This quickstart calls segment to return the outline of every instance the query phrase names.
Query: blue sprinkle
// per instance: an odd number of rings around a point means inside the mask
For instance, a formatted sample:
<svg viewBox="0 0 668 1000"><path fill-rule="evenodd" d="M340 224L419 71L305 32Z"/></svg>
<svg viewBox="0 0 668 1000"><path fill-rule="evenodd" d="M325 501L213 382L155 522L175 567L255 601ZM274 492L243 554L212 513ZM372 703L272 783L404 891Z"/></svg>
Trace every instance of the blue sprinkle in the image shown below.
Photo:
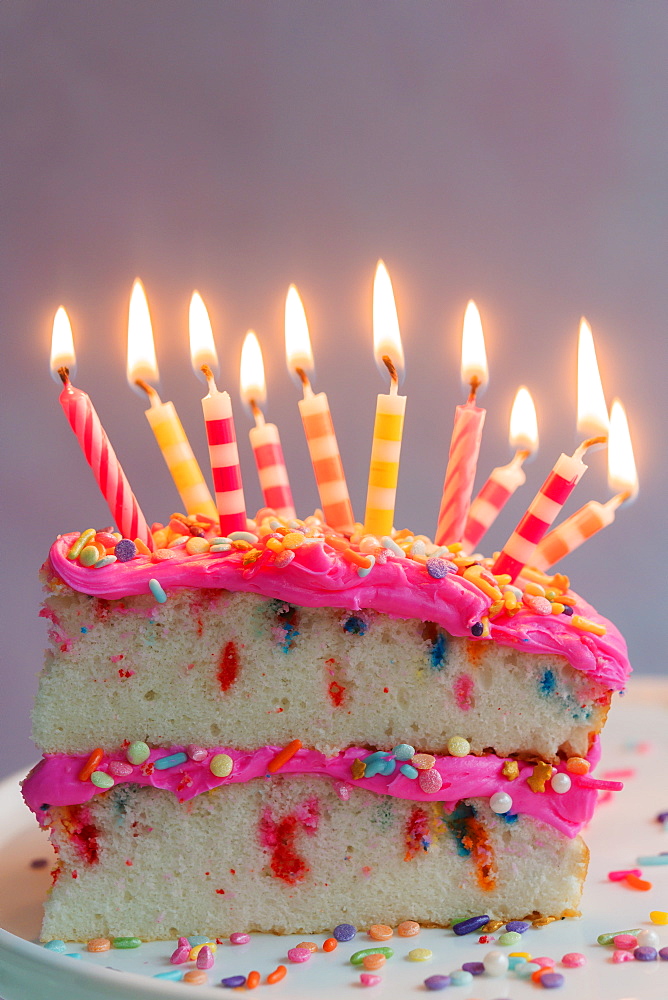
<svg viewBox="0 0 668 1000"><path fill-rule="evenodd" d="M457 567L454 563L437 556L431 556L426 563L426 567L429 574L432 578L438 579L442 579L450 573L457 573Z"/></svg>
<svg viewBox="0 0 668 1000"><path fill-rule="evenodd" d="M376 759L366 763L364 777L369 778L379 774L386 774L385 767L388 762L387 760L382 760ZM394 765L394 761L390 762Z"/></svg>
<svg viewBox="0 0 668 1000"><path fill-rule="evenodd" d="M204 935L193 935L188 937L188 941L192 948L198 945L207 943L212 939Z"/></svg>
<svg viewBox="0 0 668 1000"><path fill-rule="evenodd" d="M418 771L413 765L409 764L403 764L400 768L400 772L407 778L412 779L416 779L418 776Z"/></svg>
<svg viewBox="0 0 668 1000"><path fill-rule="evenodd" d="M333 931L333 935L338 942L346 942L351 940L355 937L357 932L355 927L348 923L343 923L336 926Z"/></svg>
<svg viewBox="0 0 668 1000"><path fill-rule="evenodd" d="M88 632L88 627L83 626L80 630L82 634L87 634Z"/></svg>
<svg viewBox="0 0 668 1000"><path fill-rule="evenodd" d="M482 928L490 919L489 915L478 915L453 924L452 929L456 935L460 936L474 932Z"/></svg>
<svg viewBox="0 0 668 1000"><path fill-rule="evenodd" d="M430 655L432 668L438 671L443 670L447 656L447 641L444 632L440 631L433 643Z"/></svg>
<svg viewBox="0 0 668 1000"><path fill-rule="evenodd" d="M65 953L67 950L67 946L64 941L59 939L55 939L47 942L43 945L44 949L56 952L57 953Z"/></svg>
<svg viewBox="0 0 668 1000"><path fill-rule="evenodd" d="M355 615L351 615L345 622L343 625L343 629L350 634L360 635L364 636L368 628L368 624L362 617Z"/></svg>
<svg viewBox="0 0 668 1000"><path fill-rule="evenodd" d="M549 669L545 669L539 682L540 692L545 696L551 695L554 691L556 687L556 678L554 672Z"/></svg>
<svg viewBox="0 0 668 1000"><path fill-rule="evenodd" d="M154 974L153 977L154 978L166 980L172 980L176 981L181 979L183 975L183 971L180 967L176 967L178 968L171 969L165 972Z"/></svg>
<svg viewBox="0 0 668 1000"><path fill-rule="evenodd" d="M396 767L396 761L392 759L389 759L381 763L383 764L380 773L386 776L393 774Z"/></svg>
<svg viewBox="0 0 668 1000"><path fill-rule="evenodd" d="M221 985L224 987L234 988L243 987L246 982L246 977L242 975L237 975L225 978L221 980Z"/></svg>
<svg viewBox="0 0 668 1000"><path fill-rule="evenodd" d="M451 984L455 986L470 984L473 978L470 972L460 969L452 972L450 975Z"/></svg>
<svg viewBox="0 0 668 1000"><path fill-rule="evenodd" d="M506 931L523 934L528 930L531 925L528 921L514 920L508 922L506 925Z"/></svg>
<svg viewBox="0 0 668 1000"><path fill-rule="evenodd" d="M407 744L399 744L393 748L392 752L397 760L406 761L410 760L415 754L415 748Z"/></svg>
<svg viewBox="0 0 668 1000"><path fill-rule="evenodd" d="M514 971L517 966L527 962L526 958L518 955L509 955L508 958L508 965L509 971Z"/></svg>
<svg viewBox="0 0 668 1000"><path fill-rule="evenodd" d="M368 763L374 761L387 760L391 755L386 751L376 751L360 759L364 763Z"/></svg>
<svg viewBox="0 0 668 1000"><path fill-rule="evenodd" d="M189 759L185 752L178 752L158 759L153 762L155 768L159 770L165 770L178 765L184 763Z"/></svg>
<svg viewBox="0 0 668 1000"><path fill-rule="evenodd" d="M79 953L65 953L65 957L68 957L81 960L83 956Z"/></svg>
<svg viewBox="0 0 668 1000"><path fill-rule="evenodd" d="M500 816L507 824L515 824L518 820L518 814L507 813Z"/></svg>
<svg viewBox="0 0 668 1000"><path fill-rule="evenodd" d="M166 593L160 583L155 578L149 579L149 587L155 599L160 603L166 602L167 598Z"/></svg>

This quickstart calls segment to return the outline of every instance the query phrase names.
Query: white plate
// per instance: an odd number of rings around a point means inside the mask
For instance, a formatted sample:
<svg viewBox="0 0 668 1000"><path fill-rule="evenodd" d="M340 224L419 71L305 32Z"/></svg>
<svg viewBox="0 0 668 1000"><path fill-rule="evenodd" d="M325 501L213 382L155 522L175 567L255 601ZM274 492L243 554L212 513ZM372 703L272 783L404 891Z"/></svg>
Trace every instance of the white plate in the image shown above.
<svg viewBox="0 0 668 1000"><path fill-rule="evenodd" d="M584 919L565 921L525 933L521 949L559 959L568 951L586 954L587 967L563 970L565 985L553 994L560 1000L665 1000L668 996L668 962L612 964L611 951L595 944L600 932L650 926L649 911L668 910L668 866L645 869L644 875L654 883L654 889L642 893L607 880L608 870L635 867L636 855L668 852L668 833L654 820L657 813L668 809L668 683L636 680L625 699L616 699L604 739L605 751L599 774L608 769L634 769L623 793L601 805L585 837L593 853L582 903ZM80 943L69 950L81 955L81 960L48 951L34 942L39 932L42 903L48 887L52 853L48 840L22 802L17 776L0 784L0 996L6 1000L137 1000L193 996L192 986L153 978L158 973L173 969L168 960L175 942L152 942L136 950L89 954ZM340 945L334 953L317 952L306 965L290 965L285 953L304 936L254 935L249 945L233 947L226 941L218 950L208 983L193 995L203 999L237 995L219 988L221 978L258 969L264 977L280 963L288 967L286 979L271 988L270 999L342 1000L360 994L359 969L348 964L350 953L371 943L363 933L352 942ZM448 930L424 930L417 939L392 939L395 955L381 971L382 983L368 990L370 1000L408 1000L429 995L422 984L427 975L450 972L466 961L479 961L492 946L477 944L477 934L458 939ZM509 975L503 978L476 977L469 986L448 988L442 996L460 1000L530 1000L538 987ZM417 946L433 950L432 960L420 964L406 959L407 952ZM663 946L668 944L668 927L656 927ZM48 866L31 868L31 860L48 857ZM258 1000L267 995L267 988L261 985ZM320 944L323 935L312 936Z"/></svg>

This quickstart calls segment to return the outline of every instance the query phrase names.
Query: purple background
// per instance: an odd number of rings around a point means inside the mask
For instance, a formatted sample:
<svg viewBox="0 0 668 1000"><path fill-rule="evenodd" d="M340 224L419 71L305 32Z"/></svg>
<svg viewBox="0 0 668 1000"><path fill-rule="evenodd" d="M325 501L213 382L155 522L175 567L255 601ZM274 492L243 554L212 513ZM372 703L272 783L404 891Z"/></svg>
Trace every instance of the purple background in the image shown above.
<svg viewBox="0 0 668 1000"><path fill-rule="evenodd" d="M529 384L538 406L542 446L528 479L488 537L487 548L500 548L560 451L575 445L575 365L578 316L586 314L594 330L608 402L618 394L629 412L643 490L637 503L563 565L580 591L624 629L638 671L662 671L665 642L665 576L656 552L665 535L665 422L668 117L666 108L668 16L665 5L589 1L476 3L315 2L38 2L24 0L0 8L2 57L3 373L3 546L5 570L0 774L30 762L29 713L45 641L36 571L56 533L109 523L109 515L62 414L47 366L52 317L61 302L70 312L78 355L77 385L89 392L149 520L166 517L180 505L143 415L145 404L124 381L127 303L133 278L140 274L149 293L164 398L174 400L203 468L207 462L199 400L203 393L189 366L186 311L195 286L210 309L222 365L220 384L233 392L249 511L261 501L247 436L250 421L237 400L238 364L244 331L255 327L263 346L269 387L268 417L279 424L298 508L305 514L318 503L292 386L283 361L282 305L289 282L296 282L306 303L317 366L315 388L328 391L357 516L363 514L375 394L387 389L371 358L371 287L376 258L383 256L393 277L407 361L408 409L395 523L433 534L455 404L464 398L458 377L461 317L469 296L480 304L492 377L482 402L488 410L478 487L492 467L508 461L508 412L518 384ZM567 509L608 496L602 451Z"/></svg>

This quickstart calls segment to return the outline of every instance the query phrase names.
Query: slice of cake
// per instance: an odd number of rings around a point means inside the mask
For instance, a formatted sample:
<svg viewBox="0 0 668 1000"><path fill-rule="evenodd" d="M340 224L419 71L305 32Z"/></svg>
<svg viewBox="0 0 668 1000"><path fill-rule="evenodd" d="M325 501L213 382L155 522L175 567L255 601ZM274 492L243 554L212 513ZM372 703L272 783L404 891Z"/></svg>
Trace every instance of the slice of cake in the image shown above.
<svg viewBox="0 0 668 1000"><path fill-rule="evenodd" d="M195 932L221 936L240 929L316 933L345 919L362 928L379 919L446 925L456 918L483 913L495 919L559 917L576 914L588 853L578 833L593 813L599 782L588 773L598 758L598 740L614 690L622 689L630 669L620 633L571 591L566 577L535 574L522 590L489 573L490 561L462 555L403 530L385 547L371 536L341 537L315 517L287 523L263 510L248 531L220 541L207 519L175 517L157 533L158 551L144 554L105 531L60 536L43 570L50 641L34 713L34 734L45 756L24 782L25 800L51 832L58 857L42 935L72 939L133 935L148 939Z"/></svg>

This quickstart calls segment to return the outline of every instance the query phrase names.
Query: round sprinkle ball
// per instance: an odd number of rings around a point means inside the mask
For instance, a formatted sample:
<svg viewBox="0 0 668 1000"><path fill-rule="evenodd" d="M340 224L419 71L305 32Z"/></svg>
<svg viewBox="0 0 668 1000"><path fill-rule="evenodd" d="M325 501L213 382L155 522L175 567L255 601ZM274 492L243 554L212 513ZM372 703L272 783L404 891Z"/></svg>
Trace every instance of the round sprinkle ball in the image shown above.
<svg viewBox="0 0 668 1000"><path fill-rule="evenodd" d="M134 765L141 765L147 760L150 754L150 750L147 744L141 741L135 741L127 748L126 755L129 762Z"/></svg>
<svg viewBox="0 0 668 1000"><path fill-rule="evenodd" d="M484 629L482 622L475 622L471 627L471 634L475 637L479 637L483 635Z"/></svg>
<svg viewBox="0 0 668 1000"><path fill-rule="evenodd" d="M400 923L397 928L397 932L400 937L411 937L417 935L420 931L420 925L415 921L407 920Z"/></svg>
<svg viewBox="0 0 668 1000"><path fill-rule="evenodd" d="M647 946L655 948L658 948L660 941L658 933L656 931L649 929L642 929L637 935L637 944L640 946Z"/></svg>
<svg viewBox="0 0 668 1000"><path fill-rule="evenodd" d="M639 961L655 961L657 958L657 951L654 947L648 946L638 946L633 952L634 958Z"/></svg>
<svg viewBox="0 0 668 1000"><path fill-rule="evenodd" d="M471 749L469 741L460 736L454 736L449 739L447 745L448 752L453 756L460 757L464 757L468 755Z"/></svg>
<svg viewBox="0 0 668 1000"><path fill-rule="evenodd" d="M555 793L560 794L564 794L570 790L572 782L568 774L563 772L559 772L553 776L551 780L551 786Z"/></svg>
<svg viewBox="0 0 668 1000"><path fill-rule="evenodd" d="M490 797L489 804L492 811L498 814L504 814L509 812L512 807L513 803L512 797L507 792L496 792Z"/></svg>
<svg viewBox="0 0 668 1000"><path fill-rule="evenodd" d="M133 541L124 537L115 545L114 552L119 562L125 562L134 558L137 554L137 547Z"/></svg>
<svg viewBox="0 0 668 1000"><path fill-rule="evenodd" d="M210 771L217 777L227 777L232 772L233 766L233 759L227 754L215 754L210 763Z"/></svg>
<svg viewBox="0 0 668 1000"><path fill-rule="evenodd" d="M382 980L380 976L371 973L365 972L360 974L360 981L363 986L368 987L374 986L380 984Z"/></svg>
<svg viewBox="0 0 668 1000"><path fill-rule="evenodd" d="M288 950L287 955L290 962L297 963L303 963L308 961L311 957L311 950L303 947L296 947Z"/></svg>
<svg viewBox="0 0 668 1000"><path fill-rule="evenodd" d="M451 972L450 977L451 985L456 986L461 986L471 984L473 977L471 973L461 969Z"/></svg>
<svg viewBox="0 0 668 1000"><path fill-rule="evenodd" d="M562 965L569 968L574 968L584 966L587 962L585 955L575 952L573 953L568 953L563 956L561 960Z"/></svg>
<svg viewBox="0 0 668 1000"><path fill-rule="evenodd" d="M543 974L540 978L540 983L543 988L548 989L558 988L564 985L564 976L560 973L551 971Z"/></svg>
<svg viewBox="0 0 668 1000"><path fill-rule="evenodd" d="M446 975L434 975L424 979L424 985L427 990L434 991L442 990L451 985L451 977Z"/></svg>
<svg viewBox="0 0 668 1000"><path fill-rule="evenodd" d="M355 937L357 932L355 927L351 924L343 923L336 926L333 931L333 935L336 940L340 942L344 942L351 941Z"/></svg>
<svg viewBox="0 0 668 1000"><path fill-rule="evenodd" d="M508 969L508 958L504 953L495 950L486 954L484 958L484 967L487 974L494 977L504 976Z"/></svg>
<svg viewBox="0 0 668 1000"><path fill-rule="evenodd" d="M430 949L424 948L417 948L410 950L407 957L411 961L426 961L431 959L433 953Z"/></svg>

